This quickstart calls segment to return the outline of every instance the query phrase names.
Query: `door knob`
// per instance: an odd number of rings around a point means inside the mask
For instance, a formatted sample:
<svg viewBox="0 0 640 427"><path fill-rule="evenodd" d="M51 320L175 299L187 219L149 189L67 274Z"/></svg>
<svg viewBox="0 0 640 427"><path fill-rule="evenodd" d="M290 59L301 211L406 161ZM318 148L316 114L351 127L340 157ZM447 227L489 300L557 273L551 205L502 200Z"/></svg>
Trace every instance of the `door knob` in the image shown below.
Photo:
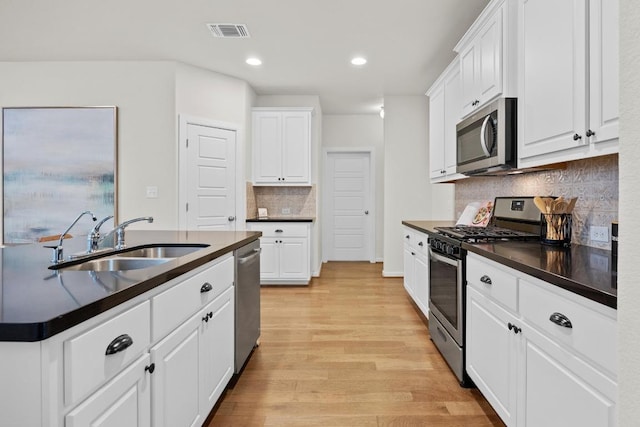
<svg viewBox="0 0 640 427"><path fill-rule="evenodd" d="M231 222L235 220L235 216L229 216L228 219L229 222Z"/></svg>
<svg viewBox="0 0 640 427"><path fill-rule="evenodd" d="M368 215L370 213L368 212L370 211L366 210L364 211L365 215Z"/></svg>

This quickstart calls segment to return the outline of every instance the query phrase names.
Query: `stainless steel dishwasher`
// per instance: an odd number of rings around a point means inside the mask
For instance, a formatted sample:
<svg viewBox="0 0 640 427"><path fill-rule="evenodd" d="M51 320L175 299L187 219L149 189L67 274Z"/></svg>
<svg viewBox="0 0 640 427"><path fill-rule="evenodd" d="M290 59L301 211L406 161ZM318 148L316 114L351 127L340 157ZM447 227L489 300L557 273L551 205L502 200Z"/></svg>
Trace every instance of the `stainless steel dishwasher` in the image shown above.
<svg viewBox="0 0 640 427"><path fill-rule="evenodd" d="M260 332L260 242L257 240L234 251L235 261L235 365L234 373L238 374L243 367L252 351L257 345Z"/></svg>

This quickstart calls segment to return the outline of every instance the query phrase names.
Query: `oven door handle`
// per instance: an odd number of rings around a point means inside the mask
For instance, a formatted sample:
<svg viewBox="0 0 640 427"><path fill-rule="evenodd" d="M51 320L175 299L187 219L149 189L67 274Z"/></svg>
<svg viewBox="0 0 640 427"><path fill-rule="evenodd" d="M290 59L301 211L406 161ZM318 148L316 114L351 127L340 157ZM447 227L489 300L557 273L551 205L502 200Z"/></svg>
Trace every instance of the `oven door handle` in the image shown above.
<svg viewBox="0 0 640 427"><path fill-rule="evenodd" d="M458 261L454 259L451 259L447 257L441 255L434 252L429 248L430 257L435 260L438 261L442 262L455 267L458 267Z"/></svg>
<svg viewBox="0 0 640 427"><path fill-rule="evenodd" d="M482 149L484 153L487 158L491 157L491 152L493 149L493 145L490 149L487 145L486 136L486 129L489 124L491 119L491 114L487 115L483 122L481 127L480 138L480 144Z"/></svg>

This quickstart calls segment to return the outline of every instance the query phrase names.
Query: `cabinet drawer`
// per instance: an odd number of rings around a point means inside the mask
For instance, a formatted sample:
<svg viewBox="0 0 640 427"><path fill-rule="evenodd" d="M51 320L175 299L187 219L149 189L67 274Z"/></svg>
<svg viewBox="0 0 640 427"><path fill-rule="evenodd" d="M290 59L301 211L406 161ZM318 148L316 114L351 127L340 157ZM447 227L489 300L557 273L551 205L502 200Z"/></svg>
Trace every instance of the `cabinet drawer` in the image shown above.
<svg viewBox="0 0 640 427"><path fill-rule="evenodd" d="M213 265L163 292L152 299L152 336L154 342L164 337L203 306L214 299L229 287L233 285L234 277L234 258L230 256L223 260L215 260Z"/></svg>
<svg viewBox="0 0 640 427"><path fill-rule="evenodd" d="M255 231L261 231L264 237L307 237L309 228L307 224L285 223L267 223L261 224L249 223L250 230Z"/></svg>
<svg viewBox="0 0 640 427"><path fill-rule="evenodd" d="M404 242L408 244L411 249L416 252L427 255L428 253L428 238L427 234L416 231L407 227L405 227L403 231L403 236Z"/></svg>
<svg viewBox="0 0 640 427"><path fill-rule="evenodd" d="M75 337L64 342L64 383L65 403L68 405L76 402L87 393L113 377L144 351L150 345L150 303L146 301ZM131 343L127 348L125 343L126 337L116 340L126 334L130 338ZM106 354L109 347L113 354Z"/></svg>
<svg viewBox="0 0 640 427"><path fill-rule="evenodd" d="M466 275L467 284L473 286L484 294L514 311L517 311L517 296L518 290L517 277L502 266L492 261L485 258L476 256L472 254L468 254L467 258Z"/></svg>
<svg viewBox="0 0 640 427"><path fill-rule="evenodd" d="M590 306L596 304L577 295L563 295L557 290L545 289L542 285L520 279L520 312L523 318L533 326L544 332L554 340L566 346L598 364L615 375L617 371L617 324L615 310L602 306L601 312ZM571 327L558 325L562 319L568 320ZM606 311L611 311L607 316Z"/></svg>

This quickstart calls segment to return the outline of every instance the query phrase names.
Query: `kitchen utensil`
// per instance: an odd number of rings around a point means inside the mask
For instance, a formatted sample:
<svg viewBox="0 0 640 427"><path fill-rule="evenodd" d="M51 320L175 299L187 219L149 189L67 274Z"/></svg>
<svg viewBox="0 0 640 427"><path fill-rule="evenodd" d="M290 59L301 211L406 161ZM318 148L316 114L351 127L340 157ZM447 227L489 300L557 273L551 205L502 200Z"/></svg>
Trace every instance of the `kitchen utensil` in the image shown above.
<svg viewBox="0 0 640 427"><path fill-rule="evenodd" d="M573 197L569 202L566 212L567 213L571 214L575 206L577 199L577 197Z"/></svg>
<svg viewBox="0 0 640 427"><path fill-rule="evenodd" d="M547 213L547 206L545 201L541 197L537 196L535 196L533 200L534 200L534 203L541 213Z"/></svg>

